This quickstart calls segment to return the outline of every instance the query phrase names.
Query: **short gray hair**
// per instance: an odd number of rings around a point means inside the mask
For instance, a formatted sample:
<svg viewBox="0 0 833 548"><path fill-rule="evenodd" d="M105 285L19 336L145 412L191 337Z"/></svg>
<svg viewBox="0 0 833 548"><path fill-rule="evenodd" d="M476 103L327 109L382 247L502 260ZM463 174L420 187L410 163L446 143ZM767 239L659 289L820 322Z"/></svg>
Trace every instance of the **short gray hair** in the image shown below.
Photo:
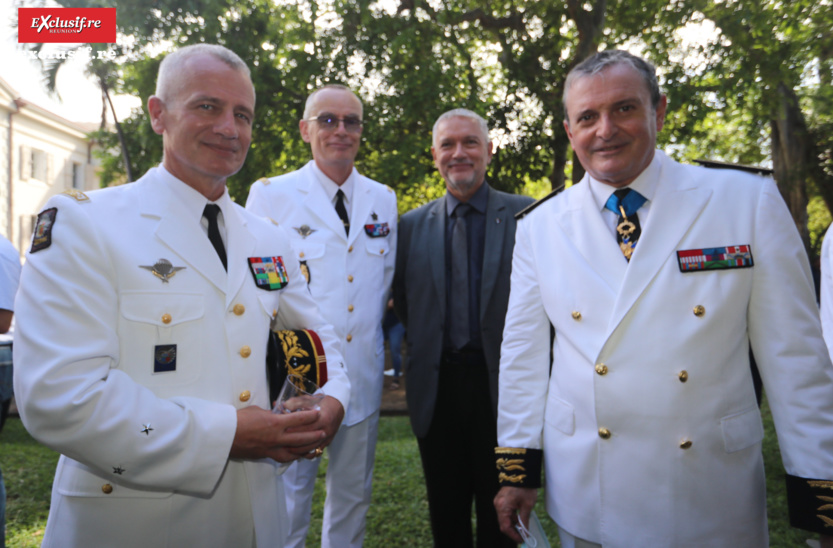
<svg viewBox="0 0 833 548"><path fill-rule="evenodd" d="M251 73L249 68L243 60L235 53L226 47L218 45L202 43L183 47L165 56L159 67L155 95L165 102L173 99L179 90L174 88L180 83L176 78L185 62L196 55L207 54L212 56L245 75L251 81Z"/></svg>
<svg viewBox="0 0 833 548"><path fill-rule="evenodd" d="M360 98L349 87L339 84L327 84L313 91L308 97L306 101L303 115L303 119L306 120L312 116L312 107L314 103L314 98L319 92L330 89L333 90L345 91L351 93L359 102L359 104L363 106Z"/></svg>
<svg viewBox="0 0 833 548"><path fill-rule="evenodd" d="M655 111L658 106L661 98L661 94L657 79L655 66L646 60L623 50L613 49L599 52L581 62L570 71L565 81L562 99L565 121L569 122L566 104L569 90L575 81L583 77L595 75L613 66L623 64L628 65L635 69L643 79L649 92L652 106Z"/></svg>
<svg viewBox="0 0 833 548"><path fill-rule="evenodd" d="M477 123L486 144L492 141L489 136L489 129L486 120L476 113L470 110L462 108L458 108L446 112L440 115L435 122L432 131L432 144L436 146L437 131L440 123L445 120L457 117L467 118Z"/></svg>

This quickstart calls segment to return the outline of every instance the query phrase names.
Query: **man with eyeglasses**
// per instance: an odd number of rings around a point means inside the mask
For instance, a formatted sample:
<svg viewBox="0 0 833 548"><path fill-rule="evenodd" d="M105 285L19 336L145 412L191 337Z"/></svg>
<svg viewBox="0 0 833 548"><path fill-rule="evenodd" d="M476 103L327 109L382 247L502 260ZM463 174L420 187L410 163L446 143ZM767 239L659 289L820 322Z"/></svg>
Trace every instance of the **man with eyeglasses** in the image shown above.
<svg viewBox="0 0 833 548"><path fill-rule="evenodd" d="M310 291L328 322L332 324L341 340L345 362L352 389L351 403L341 427L328 451L327 489L322 530L322 547L341 547L362 546L370 497L384 370L384 349L382 322L394 268L397 215L396 196L390 188L360 175L354 166L363 127L361 102L355 94L343 85L327 85L313 92L307 99L303 119L299 124L302 139L310 144L313 160L298 170L278 177L261 179L252 185L247 202L247 209L272 219L290 233L295 251L305 273ZM293 464L283 476L290 519L290 534L285 546L303 546L309 526L313 490L320 459Z"/></svg>

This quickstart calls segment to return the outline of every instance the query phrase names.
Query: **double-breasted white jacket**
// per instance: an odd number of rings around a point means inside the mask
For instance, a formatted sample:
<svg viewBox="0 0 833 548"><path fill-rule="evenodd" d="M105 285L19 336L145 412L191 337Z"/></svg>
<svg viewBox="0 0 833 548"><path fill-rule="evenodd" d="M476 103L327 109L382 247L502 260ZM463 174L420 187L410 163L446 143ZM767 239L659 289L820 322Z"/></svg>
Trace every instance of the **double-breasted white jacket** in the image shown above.
<svg viewBox="0 0 833 548"><path fill-rule="evenodd" d="M38 249L28 254L16 303L15 390L23 423L38 440L60 452L44 546L112 546L125 547L234 546L244 530L254 528L258 547L280 545L286 513L279 475L285 467L271 460L245 461L228 459L236 428L236 411L248 406L270 407L265 371L267 336L272 320L277 328L317 330L327 353L330 379L325 391L348 406L349 387L336 339L309 295L285 232L233 203L226 192L219 201L225 225L229 273L225 272L200 223L204 201L182 199L183 193L197 193L159 166L133 184L93 192L52 198L39 218ZM281 258L288 281L281 289L265 290L256 285L248 258Z"/></svg>
<svg viewBox="0 0 833 548"><path fill-rule="evenodd" d="M658 164L659 182L632 259L626 262L585 181L548 200L518 222L509 304L501 353L499 415L499 446L544 450L547 512L568 532L607 547L767 547L765 484L761 447L764 432L750 374L749 349L754 353L773 415L787 474L803 478L833 479L833 371L822 337L807 256L786 207L773 181L730 170L711 170L677 164L658 151L653 161ZM754 267L681 272L677 251L750 245ZM555 332L552 348L547 344L551 322Z"/></svg>
<svg viewBox="0 0 833 548"><path fill-rule="evenodd" d="M347 372L351 382L350 408L343 422L346 427L360 422L380 409L384 366L384 339L381 325L392 281L395 262L397 216L396 196L390 188L361 175L354 169L352 176L354 180L349 235L345 234L344 227L324 189L317 180L312 161L299 170L269 179L262 179L252 184L246 206L252 212L277 221L290 236L297 258L305 264L309 274L309 290L318 303L325 320L332 324L340 341Z"/></svg>

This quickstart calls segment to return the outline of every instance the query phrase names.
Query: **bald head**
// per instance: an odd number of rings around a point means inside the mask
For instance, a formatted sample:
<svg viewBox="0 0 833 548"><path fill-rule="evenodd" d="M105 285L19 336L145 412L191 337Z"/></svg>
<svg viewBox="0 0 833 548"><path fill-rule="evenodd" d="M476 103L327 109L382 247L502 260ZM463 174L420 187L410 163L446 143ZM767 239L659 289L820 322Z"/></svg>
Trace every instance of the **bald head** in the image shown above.
<svg viewBox="0 0 833 548"><path fill-rule="evenodd" d="M205 54L210 55L243 74L247 79L251 80L251 74L247 65L237 54L225 47L213 44L198 44L181 48L167 55L160 64L157 79L155 95L165 102L174 101L180 93L184 83L180 77L187 62L193 58Z"/></svg>

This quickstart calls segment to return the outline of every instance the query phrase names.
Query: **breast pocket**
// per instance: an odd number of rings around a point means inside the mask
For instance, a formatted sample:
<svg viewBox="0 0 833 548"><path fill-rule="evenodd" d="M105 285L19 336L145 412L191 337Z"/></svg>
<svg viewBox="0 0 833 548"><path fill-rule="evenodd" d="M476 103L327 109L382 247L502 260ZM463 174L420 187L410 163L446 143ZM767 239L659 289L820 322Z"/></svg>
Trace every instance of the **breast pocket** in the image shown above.
<svg viewBox="0 0 833 548"><path fill-rule="evenodd" d="M208 344L203 341L204 333L205 302L203 294L136 291L121 293L120 334L119 338L121 347L119 367L139 383L148 387L181 385L193 382L198 378L201 366L205 362Z"/></svg>
<svg viewBox="0 0 833 548"><path fill-rule="evenodd" d="M383 238L367 238L366 243L366 249L368 254L373 257L378 257L384 259L390 252L390 247L387 236Z"/></svg>

